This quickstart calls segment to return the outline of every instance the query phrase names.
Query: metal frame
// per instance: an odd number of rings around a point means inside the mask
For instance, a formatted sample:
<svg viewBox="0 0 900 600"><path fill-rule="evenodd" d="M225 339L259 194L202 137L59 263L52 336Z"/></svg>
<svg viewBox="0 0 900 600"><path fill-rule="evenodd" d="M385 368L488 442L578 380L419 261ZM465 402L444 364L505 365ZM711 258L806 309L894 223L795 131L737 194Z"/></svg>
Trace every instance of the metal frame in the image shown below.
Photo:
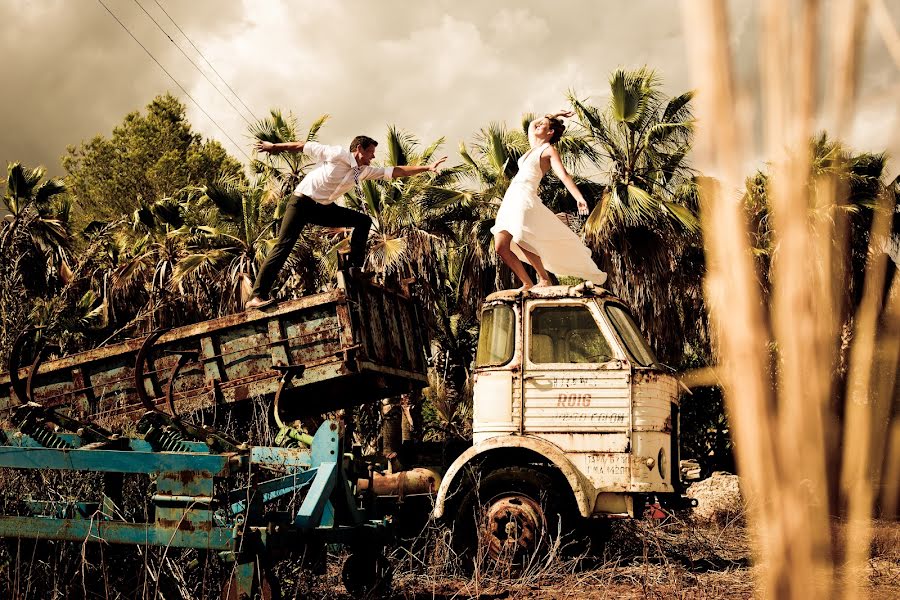
<svg viewBox="0 0 900 600"><path fill-rule="evenodd" d="M130 522L117 517L107 489L96 502L26 502L33 512L32 516L0 515L0 537L194 548L217 551L236 563L232 580L237 592L252 595L261 585L254 564L269 564L274 551L301 552L308 544L349 543L362 546L389 541L385 521L369 520L357 507L341 463L343 457L337 423L326 420L317 431L309 448L251 447L221 453L202 441L178 440L180 451L162 451L160 445L140 438L111 438L118 449L99 449L79 435L50 432L42 440L21 431L0 431L0 468L98 472L122 474L147 474L155 479L156 487L150 498L153 520L146 522ZM239 473L267 472L287 473L263 481L250 476L251 483L225 494L216 494L216 481L227 481ZM265 513L264 506L295 492L305 494L296 514ZM150 419L151 426L166 426L170 422ZM64 447L46 447L50 439ZM33 404L24 408L40 412Z"/></svg>

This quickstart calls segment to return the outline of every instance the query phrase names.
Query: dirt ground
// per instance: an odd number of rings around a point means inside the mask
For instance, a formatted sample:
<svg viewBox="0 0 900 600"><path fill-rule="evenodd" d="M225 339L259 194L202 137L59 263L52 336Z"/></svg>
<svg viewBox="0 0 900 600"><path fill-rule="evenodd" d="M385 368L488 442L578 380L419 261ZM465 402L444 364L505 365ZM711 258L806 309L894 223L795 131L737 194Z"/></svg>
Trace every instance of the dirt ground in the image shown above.
<svg viewBox="0 0 900 600"><path fill-rule="evenodd" d="M602 557L590 560L556 557L548 562L528 569L523 575L512 577L486 572L467 577L449 555L443 538L430 539L418 552L400 549L393 556L396 566L393 589L389 597L398 600L448 600L465 599L494 600L508 598L532 600L567 599L590 600L671 599L694 600L717 599L748 599L754 597L756 567L751 565L746 528L740 523L701 525L675 519L660 521L624 522L615 525ZM868 596L874 600L893 600L900 597L900 523L880 522L876 524L868 576ZM287 598L292 593L304 596L347 600L351 598L340 583L339 560L337 556L329 573L306 586L285 582L284 591Z"/></svg>

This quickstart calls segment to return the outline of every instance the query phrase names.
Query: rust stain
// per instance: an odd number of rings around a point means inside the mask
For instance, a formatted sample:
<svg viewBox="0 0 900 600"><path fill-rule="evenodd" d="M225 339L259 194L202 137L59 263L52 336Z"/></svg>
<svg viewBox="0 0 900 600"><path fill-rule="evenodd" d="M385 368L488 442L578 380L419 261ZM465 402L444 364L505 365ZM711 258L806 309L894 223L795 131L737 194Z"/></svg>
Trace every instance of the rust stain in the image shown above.
<svg viewBox="0 0 900 600"><path fill-rule="evenodd" d="M205 480L212 479L213 475L209 471L203 470L199 471L183 470L184 471L160 473L159 477L160 479L178 482L185 486L187 486L195 482Z"/></svg>
<svg viewBox="0 0 900 600"><path fill-rule="evenodd" d="M245 400L250 396L248 386L244 385L235 387L234 392L233 391L235 401L241 401Z"/></svg>
<svg viewBox="0 0 900 600"><path fill-rule="evenodd" d="M356 347L362 339L373 337L379 356L368 369L411 368L412 373L392 373L392 377L417 378L424 375L425 365L421 358L420 319L412 300L384 288L363 284L349 292L342 289L282 303L272 311L250 311L173 329L159 336L154 348L160 356L149 357L145 374L151 404L158 407L164 400L160 393L176 359L158 352L162 350L200 351L204 362L217 364L211 372L199 363L190 365L183 371L172 397L179 402L210 395L210 383L216 384L227 402L245 401L255 395L275 394L273 384L281 375L272 368L272 357L267 336L258 329L276 320L292 337L278 341L285 346L286 356L275 356L276 360L305 364L308 368L321 367L323 371L312 382L338 378L358 370L355 356L346 355L343 361L335 356ZM44 362L34 385L36 399L46 407L77 405L88 397L90 416L123 420L142 407L134 381L134 361L146 341L144 337ZM14 400L8 374L0 374L0 414L11 410ZM351 306L358 306L354 315L359 322L350 317ZM27 367L18 371L27 375ZM385 382L372 383L385 387ZM187 402L192 409L196 403Z"/></svg>
<svg viewBox="0 0 900 600"><path fill-rule="evenodd" d="M189 533L193 533L198 531L203 532L210 532L212 529L212 523L206 520L195 523L186 517L177 520L173 519L158 518L156 522L158 526L164 529L175 530Z"/></svg>

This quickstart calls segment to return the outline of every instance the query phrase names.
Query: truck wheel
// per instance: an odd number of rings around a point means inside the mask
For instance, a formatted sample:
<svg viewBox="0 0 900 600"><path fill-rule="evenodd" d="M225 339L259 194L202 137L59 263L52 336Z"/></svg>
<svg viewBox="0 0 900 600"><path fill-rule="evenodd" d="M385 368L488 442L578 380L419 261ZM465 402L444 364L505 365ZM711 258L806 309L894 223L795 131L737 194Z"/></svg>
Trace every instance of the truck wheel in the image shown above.
<svg viewBox="0 0 900 600"><path fill-rule="evenodd" d="M355 598L363 598L367 597L378 598L386 596L392 586L393 569L388 559L379 552L368 550L352 553L345 561L342 570L342 581L349 594Z"/></svg>
<svg viewBox="0 0 900 600"><path fill-rule="evenodd" d="M472 484L461 501L453 536L453 545L465 568L471 568L476 562L482 564L486 561L502 568L517 569L527 565L532 558L549 550L559 535L561 522L567 523L566 509L553 479L546 473L530 467L502 467L485 474L480 483Z"/></svg>

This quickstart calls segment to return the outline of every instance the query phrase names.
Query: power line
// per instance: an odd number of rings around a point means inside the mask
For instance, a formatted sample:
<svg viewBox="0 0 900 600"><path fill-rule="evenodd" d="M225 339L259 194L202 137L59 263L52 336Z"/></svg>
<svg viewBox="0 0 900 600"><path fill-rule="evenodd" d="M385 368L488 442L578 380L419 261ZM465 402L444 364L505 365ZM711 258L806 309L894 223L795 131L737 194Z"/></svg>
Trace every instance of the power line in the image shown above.
<svg viewBox="0 0 900 600"><path fill-rule="evenodd" d="M178 30L182 34L210 68L234 95L247 111L255 119L260 120L241 98L237 93L219 73L201 51L193 42L190 38L174 20L160 3L156 0L154 2Z"/></svg>
<svg viewBox="0 0 900 600"><path fill-rule="evenodd" d="M127 27L109 8L102 0L97 0L103 7L129 35L159 67L179 88L223 134L248 160L252 162L252 160L246 153L241 146L236 143L228 134L209 114L190 94L165 68L155 57L135 36Z"/></svg>
<svg viewBox="0 0 900 600"><path fill-rule="evenodd" d="M226 101L247 124L252 127L252 124L231 101L212 81L172 38L162 27L158 21L154 18L138 0L133 0L139 7L153 22L156 26L170 41L194 67Z"/></svg>

